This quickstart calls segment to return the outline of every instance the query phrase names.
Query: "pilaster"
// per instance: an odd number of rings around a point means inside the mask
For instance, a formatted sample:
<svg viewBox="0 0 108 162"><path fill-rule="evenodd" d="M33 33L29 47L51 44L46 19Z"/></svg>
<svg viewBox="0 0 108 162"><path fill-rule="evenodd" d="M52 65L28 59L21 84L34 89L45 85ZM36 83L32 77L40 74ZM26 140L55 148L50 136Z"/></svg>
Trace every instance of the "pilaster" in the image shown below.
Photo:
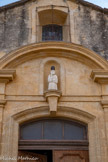
<svg viewBox="0 0 108 162"><path fill-rule="evenodd" d="M5 100L0 100L0 145L2 141L2 130L3 116L3 112L6 102ZM1 146L0 148L0 155L1 153Z"/></svg>
<svg viewBox="0 0 108 162"><path fill-rule="evenodd" d="M14 79L16 73L15 70L11 70L4 69L0 70L0 100L6 99L5 98L5 94L6 96L5 91L7 82L8 83Z"/></svg>
<svg viewBox="0 0 108 162"><path fill-rule="evenodd" d="M13 80L15 76L15 72L16 74L15 70L9 70L3 69L1 70L0 71L0 145L1 145L2 139L2 134L3 120L3 113L5 106L6 102L5 98L6 94L6 84ZM0 147L0 155L1 153L1 146Z"/></svg>
<svg viewBox="0 0 108 162"><path fill-rule="evenodd" d="M105 122L106 129L106 133L107 141L106 140L107 144L107 157L108 155L108 100L102 100L101 103L104 110Z"/></svg>
<svg viewBox="0 0 108 162"><path fill-rule="evenodd" d="M105 130L106 131L105 135L106 133L106 142L107 142L106 146L107 154L107 159L108 157L108 70L103 70L97 69L99 70L93 70L91 74L91 79L92 77L93 81L99 83L101 86L101 97L102 95L101 103L104 113Z"/></svg>

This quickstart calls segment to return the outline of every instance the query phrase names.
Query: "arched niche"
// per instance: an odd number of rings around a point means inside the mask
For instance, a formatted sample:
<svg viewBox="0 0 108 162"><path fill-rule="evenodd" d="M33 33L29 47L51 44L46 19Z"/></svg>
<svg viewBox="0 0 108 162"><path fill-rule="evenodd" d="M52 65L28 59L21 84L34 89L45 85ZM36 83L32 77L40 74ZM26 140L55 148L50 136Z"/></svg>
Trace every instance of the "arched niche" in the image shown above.
<svg viewBox="0 0 108 162"><path fill-rule="evenodd" d="M51 66L55 66L55 72L58 77L58 90L62 89L60 87L60 65L57 61L53 60L50 60L46 62L44 66L44 91L48 90L48 75L49 75L51 70Z"/></svg>

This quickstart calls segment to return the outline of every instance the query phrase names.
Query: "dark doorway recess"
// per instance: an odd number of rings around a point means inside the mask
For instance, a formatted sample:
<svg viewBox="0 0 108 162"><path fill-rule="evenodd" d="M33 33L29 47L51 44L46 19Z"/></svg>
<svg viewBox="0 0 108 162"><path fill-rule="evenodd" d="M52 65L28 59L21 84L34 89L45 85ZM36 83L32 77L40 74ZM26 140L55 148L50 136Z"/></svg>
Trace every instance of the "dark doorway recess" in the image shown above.
<svg viewBox="0 0 108 162"><path fill-rule="evenodd" d="M52 162L52 150L31 150L33 151L28 151L30 152L37 153L38 154L47 156L47 162Z"/></svg>
<svg viewBox="0 0 108 162"><path fill-rule="evenodd" d="M31 154L31 157L37 158L36 157L40 159L35 161L39 162L37 161L41 162L45 162L43 161L48 162L53 162L52 155L52 150L28 150L24 151L19 151L19 156L26 157L24 158L29 157L30 157ZM18 162L22 162L24 161L18 160ZM45 159L42 157L47 157ZM28 160L23 160L26 161Z"/></svg>

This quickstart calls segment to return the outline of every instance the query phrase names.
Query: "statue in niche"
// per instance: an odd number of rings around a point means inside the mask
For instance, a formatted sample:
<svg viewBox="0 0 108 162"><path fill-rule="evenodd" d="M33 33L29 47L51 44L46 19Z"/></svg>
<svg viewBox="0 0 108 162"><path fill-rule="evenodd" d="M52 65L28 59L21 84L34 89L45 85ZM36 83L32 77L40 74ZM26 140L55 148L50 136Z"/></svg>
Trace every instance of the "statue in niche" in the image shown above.
<svg viewBox="0 0 108 162"><path fill-rule="evenodd" d="M51 66L51 71L49 75L48 76L48 90L58 90L57 86L58 80L58 78L56 74L55 73L55 67L53 66Z"/></svg>

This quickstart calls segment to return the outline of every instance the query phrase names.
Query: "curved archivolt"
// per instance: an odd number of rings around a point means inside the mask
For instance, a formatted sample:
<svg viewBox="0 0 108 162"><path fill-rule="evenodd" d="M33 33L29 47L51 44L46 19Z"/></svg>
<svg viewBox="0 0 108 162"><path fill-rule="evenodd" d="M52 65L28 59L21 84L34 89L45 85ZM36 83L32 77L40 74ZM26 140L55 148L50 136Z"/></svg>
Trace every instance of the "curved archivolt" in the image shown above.
<svg viewBox="0 0 108 162"><path fill-rule="evenodd" d="M13 115L12 117L16 122L20 124L33 120L37 119L48 118L52 117L49 111L49 108L45 106L41 106L43 107L36 107L26 110L20 112ZM55 117L58 118L63 117L63 119L66 119L79 121L84 123L87 124L95 119L95 116L92 114L91 113L76 109L77 108L62 107L58 107L58 110Z"/></svg>
<svg viewBox="0 0 108 162"><path fill-rule="evenodd" d="M10 53L5 55L0 61L0 69L14 68L20 64L21 64L28 61L29 60L38 58L53 57L60 57L67 58L71 59L76 60L85 64L92 67L92 69L103 69L107 70L108 68L108 64L106 60L105 60L100 56L94 52L90 50L79 45L74 44L70 43L60 42L42 42L44 43L39 43L33 44L26 46L25 46L14 51Z"/></svg>

